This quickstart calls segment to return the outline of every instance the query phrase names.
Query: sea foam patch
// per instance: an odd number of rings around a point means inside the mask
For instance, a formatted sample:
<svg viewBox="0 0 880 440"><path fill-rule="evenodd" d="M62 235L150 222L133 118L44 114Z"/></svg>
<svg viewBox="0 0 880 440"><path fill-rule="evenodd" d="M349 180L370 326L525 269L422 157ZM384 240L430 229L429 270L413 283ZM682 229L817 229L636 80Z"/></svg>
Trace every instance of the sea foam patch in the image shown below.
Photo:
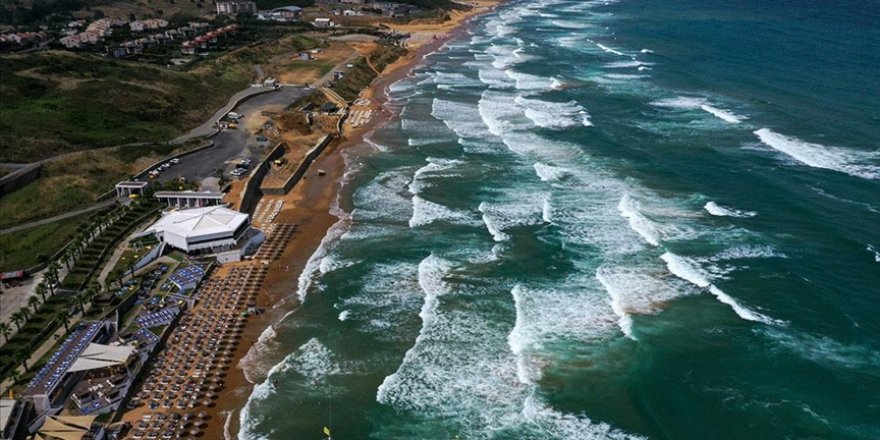
<svg viewBox="0 0 880 440"><path fill-rule="evenodd" d="M811 167L831 170L866 179L880 179L880 152L870 152L830 146L807 142L796 138L780 134L767 128L762 128L753 132L764 144L790 157L803 164Z"/></svg>
<svg viewBox="0 0 880 440"><path fill-rule="evenodd" d="M694 261L666 251L660 258L667 264L668 270L674 275L698 287L706 290L721 302L729 306L742 319L776 325L785 324L782 321L776 320L754 311L744 306L738 301L712 283L709 277L703 269Z"/></svg>

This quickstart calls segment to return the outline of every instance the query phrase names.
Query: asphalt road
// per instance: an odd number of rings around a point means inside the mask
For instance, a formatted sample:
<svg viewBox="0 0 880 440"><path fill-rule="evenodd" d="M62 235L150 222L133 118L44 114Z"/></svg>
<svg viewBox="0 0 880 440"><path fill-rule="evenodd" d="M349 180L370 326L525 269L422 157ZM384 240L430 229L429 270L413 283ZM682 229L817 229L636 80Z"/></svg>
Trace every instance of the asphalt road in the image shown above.
<svg viewBox="0 0 880 440"><path fill-rule="evenodd" d="M215 177L215 170L219 168L223 169L228 178L228 173L234 169L234 164L244 158L250 158L255 162L259 160L266 149L271 145L267 142L257 142L255 136L247 130L247 120L255 115L259 116L260 112L268 106L288 105L308 93L306 89L295 87L282 87L276 91L255 96L240 104L235 111L243 116L236 129L228 129L221 132L212 138L215 146L182 158L180 163L163 172L157 180L161 182L183 177L188 181L201 181L207 178Z"/></svg>

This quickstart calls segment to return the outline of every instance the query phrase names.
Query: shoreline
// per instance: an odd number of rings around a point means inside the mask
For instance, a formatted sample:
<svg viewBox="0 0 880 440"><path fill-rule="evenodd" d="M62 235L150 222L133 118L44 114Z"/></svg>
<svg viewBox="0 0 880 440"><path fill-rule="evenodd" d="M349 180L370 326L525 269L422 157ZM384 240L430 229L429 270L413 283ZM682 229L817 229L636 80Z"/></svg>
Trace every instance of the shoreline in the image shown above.
<svg viewBox="0 0 880 440"><path fill-rule="evenodd" d="M291 192L295 207L281 211L278 222L295 223L300 229L288 242L280 259L270 265L263 287L265 294L258 295L257 306L267 309L266 313L248 321L234 357L235 368L228 370L227 385L220 394L219 405L211 410L212 421L206 431L206 438L237 438L241 427L239 417L256 384L245 377L250 357L262 355L254 350L263 334L299 306L298 290L300 277L309 262L333 226L346 218L334 214L347 166L344 152L365 147L365 139L375 130L392 121L398 115L386 107L389 97L387 93L388 87L406 77L425 57L438 50L450 40L463 35L475 18L493 11L504 0L479 1L479 6L456 17L452 25L437 24L434 31L430 25L419 25L420 32L433 34L423 43L411 48L409 52L385 68L367 89L361 91L361 96L371 99L370 107L376 112L364 126L352 130L333 142L322 155L317 158L304 178ZM319 178L314 170L323 169L327 175Z"/></svg>

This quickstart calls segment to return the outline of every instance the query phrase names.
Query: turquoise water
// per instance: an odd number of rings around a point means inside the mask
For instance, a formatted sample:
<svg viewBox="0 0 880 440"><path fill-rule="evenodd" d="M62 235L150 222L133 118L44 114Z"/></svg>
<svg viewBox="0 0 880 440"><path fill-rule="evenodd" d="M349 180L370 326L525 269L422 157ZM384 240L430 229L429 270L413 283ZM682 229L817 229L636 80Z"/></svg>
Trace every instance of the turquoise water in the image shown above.
<svg viewBox="0 0 880 440"><path fill-rule="evenodd" d="M647 1L614 2L513 2L476 21L470 33L447 44L388 92L401 119L371 134L369 147L348 154L349 169L336 211L340 218L309 263L296 293L305 302L263 335L248 361L249 374L260 381L242 412L240 438L320 438L323 425L332 425L334 438L413 439L689 439L880 439L880 6L875 2Z"/></svg>

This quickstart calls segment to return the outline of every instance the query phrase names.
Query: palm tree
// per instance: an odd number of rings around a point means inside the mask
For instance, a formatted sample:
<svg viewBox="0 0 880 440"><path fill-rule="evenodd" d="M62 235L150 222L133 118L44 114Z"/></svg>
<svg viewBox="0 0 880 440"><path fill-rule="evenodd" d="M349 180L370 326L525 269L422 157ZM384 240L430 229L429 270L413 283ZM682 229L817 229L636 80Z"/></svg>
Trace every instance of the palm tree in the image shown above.
<svg viewBox="0 0 880 440"><path fill-rule="evenodd" d="M35 288L35 292L41 297L43 302L47 301L46 300L46 296L48 289L46 285L45 280L42 280Z"/></svg>
<svg viewBox="0 0 880 440"><path fill-rule="evenodd" d="M46 278L49 282L50 291L53 296L55 295L54 284L59 281L58 274L60 267L57 261L53 261L46 267Z"/></svg>
<svg viewBox="0 0 880 440"><path fill-rule="evenodd" d="M72 245L69 245L65 250L61 258L63 261L69 273L71 269L71 264L75 258L75 251Z"/></svg>
<svg viewBox="0 0 880 440"><path fill-rule="evenodd" d="M102 286L96 281L92 281L89 287L86 292L88 298L91 303L102 291Z"/></svg>
<svg viewBox="0 0 880 440"><path fill-rule="evenodd" d="M25 323L27 319L26 315L19 310L13 313L10 318L15 324L17 328L17 331L21 332L21 325Z"/></svg>
<svg viewBox="0 0 880 440"><path fill-rule="evenodd" d="M12 330L11 326L7 323L6 322L2 322L1 324L0 322L0 333L4 336L6 344L10 340L8 339L10 334Z"/></svg>
<svg viewBox="0 0 880 440"><path fill-rule="evenodd" d="M84 315L85 313L84 306L87 301L87 297L86 297L85 293L80 293L74 296L74 298L76 302L80 309L80 312Z"/></svg>
<svg viewBox="0 0 880 440"><path fill-rule="evenodd" d="M56 312L55 317L57 319L63 323L65 329L65 333L69 333L69 329L68 325L70 320L70 317L67 311L68 310L60 310Z"/></svg>
<svg viewBox="0 0 880 440"><path fill-rule="evenodd" d="M37 312L37 308L40 303L41 303L39 298L35 296L32 296L28 298L27 302L32 308L33 306L34 314Z"/></svg>

